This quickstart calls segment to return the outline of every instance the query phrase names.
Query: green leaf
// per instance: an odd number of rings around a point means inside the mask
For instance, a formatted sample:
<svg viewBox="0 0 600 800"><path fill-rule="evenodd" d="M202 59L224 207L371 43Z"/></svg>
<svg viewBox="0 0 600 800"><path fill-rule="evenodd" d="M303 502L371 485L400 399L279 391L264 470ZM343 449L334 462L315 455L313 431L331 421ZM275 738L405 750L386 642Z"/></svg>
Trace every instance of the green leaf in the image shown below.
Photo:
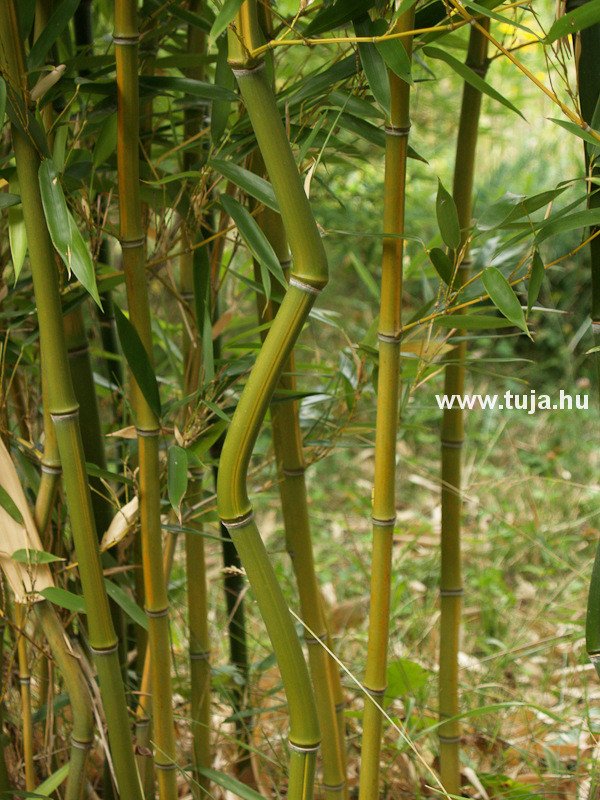
<svg viewBox="0 0 600 800"><path fill-rule="evenodd" d="M47 55L59 36L68 25L74 14L79 4L80 0L63 0L56 8L39 36L30 50L28 60L29 70L37 69L43 65Z"/></svg>
<svg viewBox="0 0 600 800"><path fill-rule="evenodd" d="M103 469L92 463L86 461L86 470L89 476L101 478L109 482L114 481L130 486L135 486L135 482L130 478L122 474Z"/></svg>
<svg viewBox="0 0 600 800"><path fill-rule="evenodd" d="M20 549L12 553L11 559L19 563L30 564L36 564L41 565L56 562L64 561L65 559L41 550Z"/></svg>
<svg viewBox="0 0 600 800"><path fill-rule="evenodd" d="M8 513L11 518L21 525L23 525L24 521L21 513L17 506L4 487L0 485L0 506Z"/></svg>
<svg viewBox="0 0 600 800"><path fill-rule="evenodd" d="M116 583L104 578L104 582L107 594L135 623L146 630L148 630L148 618L142 609L137 605L126 591Z"/></svg>
<svg viewBox="0 0 600 800"><path fill-rule="evenodd" d="M27 238L23 214L22 204L9 207L8 216L9 242L16 284L22 269L27 251ZM12 177L9 182L9 189L12 193L19 194L20 192L17 177Z"/></svg>
<svg viewBox="0 0 600 800"><path fill-rule="evenodd" d="M371 91L377 103L385 113L389 115L391 99L388 73L384 59L373 43L363 42L357 45L361 63ZM373 22L367 18L354 22L354 29L357 36L373 36Z"/></svg>
<svg viewBox="0 0 600 800"><path fill-rule="evenodd" d="M551 218L543 223L535 238L535 244L537 246L552 236L589 227L600 225L600 209L596 208L578 212L556 219Z"/></svg>
<svg viewBox="0 0 600 800"><path fill-rule="evenodd" d="M478 330L494 328L510 327L514 324L505 318L486 315L454 314L449 314L433 319L434 324L444 327L468 330Z"/></svg>
<svg viewBox="0 0 600 800"><path fill-rule="evenodd" d="M135 328L115 304L113 305L118 334L122 349L130 369L146 401L157 418L161 417L161 407L159 391L154 371L148 355Z"/></svg>
<svg viewBox="0 0 600 800"><path fill-rule="evenodd" d="M483 270L482 277L482 281L487 292L491 300L498 309L507 319L527 333L528 331L524 314L520 302L513 289L506 279L498 269L494 267L489 267Z"/></svg>
<svg viewBox="0 0 600 800"><path fill-rule="evenodd" d="M397 39L391 39L376 43L376 48L383 58L389 69L406 82L411 83L411 61L400 38ZM384 20L376 20L372 29L378 31L377 35L384 35L388 30L388 26Z"/></svg>
<svg viewBox="0 0 600 800"><path fill-rule="evenodd" d="M168 490L169 500L173 509L181 520L181 503L187 489L188 481L188 457L185 449L176 445L171 445L168 450Z"/></svg>
<svg viewBox="0 0 600 800"><path fill-rule="evenodd" d="M9 208L20 203L21 199L19 195L6 192L0 192L0 209L5 208Z"/></svg>
<svg viewBox="0 0 600 800"><path fill-rule="evenodd" d="M117 116L115 112L106 118L101 128L94 147L93 156L93 164L96 169L102 164L116 151L117 141Z"/></svg>
<svg viewBox="0 0 600 800"><path fill-rule="evenodd" d="M72 233L67 206L63 191L57 175L54 163L51 159L43 159L40 165L38 174L42 203L49 232L54 246L68 266L68 255L72 241Z"/></svg>
<svg viewBox="0 0 600 800"><path fill-rule="evenodd" d="M572 122L553 118L548 118L554 123L578 137L587 143L596 146L596 147L600 145L600 140L596 139L591 133L583 129L578 125Z"/></svg>
<svg viewBox="0 0 600 800"><path fill-rule="evenodd" d="M40 593L43 597L53 604L76 613L87 613L85 601L83 597L63 589L55 587L49 587L42 590Z"/></svg>
<svg viewBox="0 0 600 800"><path fill-rule="evenodd" d="M69 214L69 221L71 232L71 246L65 259L61 253L67 267L71 269L74 274L96 303L101 310L102 306L97 287L94 266L89 250L72 216Z"/></svg>
<svg viewBox="0 0 600 800"><path fill-rule="evenodd" d="M68 776L70 767L70 763L67 762L37 786L35 793L30 796L34 797L36 796L49 797L59 787Z"/></svg>
<svg viewBox="0 0 600 800"><path fill-rule="evenodd" d="M436 213L438 225L443 241L452 250L456 250L460 244L461 236L457 210L455 203L452 197L445 188L438 178L438 190L436 200Z"/></svg>
<svg viewBox="0 0 600 800"><path fill-rule="evenodd" d="M538 298L540 289L542 284L545 272L544 265L538 251L536 249L533 255L531 272L528 284L528 294L527 313L529 313Z"/></svg>
<svg viewBox="0 0 600 800"><path fill-rule="evenodd" d="M209 38L213 43L233 20L242 6L243 0L225 0L225 1L217 14L210 31Z"/></svg>
<svg viewBox="0 0 600 800"><path fill-rule="evenodd" d="M365 286L371 295L376 301L380 301L380 291L379 286L369 270L362 262L354 251L349 251L349 255L350 263Z"/></svg>
<svg viewBox="0 0 600 800"><path fill-rule="evenodd" d="M487 208L477 222L477 230L484 231L497 229L522 217L533 213L548 204L565 191L568 186L564 185L554 190L547 191L527 197L523 195L518 195L508 192L496 202Z"/></svg>
<svg viewBox="0 0 600 800"><path fill-rule="evenodd" d="M196 768L200 774L209 779L210 782L220 786L243 800L263 800L262 795L247 785L230 776L212 769L200 766Z"/></svg>
<svg viewBox="0 0 600 800"><path fill-rule="evenodd" d="M212 291L210 280L210 264L208 246L204 246L195 248L193 258L193 280L195 308L197 329L201 337L202 359L205 380L209 382L213 380L215 375L214 364L214 352L212 336L212 324L211 313Z"/></svg>
<svg viewBox="0 0 600 800"><path fill-rule="evenodd" d="M544 43L550 43L588 27L600 21L600 0L591 0L559 17L552 25Z"/></svg>
<svg viewBox="0 0 600 800"><path fill-rule="evenodd" d="M287 283L278 259L266 237L250 213L238 201L223 192L220 196L220 202L225 211L234 221L242 238L257 261L267 269L279 282L283 287L287 288Z"/></svg>
<svg viewBox="0 0 600 800"><path fill-rule="evenodd" d="M390 663L387 668L387 681L386 698L392 699L414 694L414 692L426 684L429 679L429 672L418 664L405 659L400 659Z"/></svg>
<svg viewBox="0 0 600 800"><path fill-rule="evenodd" d="M336 0L338 1L321 8L303 32L303 36L308 37L313 37L340 27L345 25L358 16L364 15L367 10L374 5L375 0Z"/></svg>
<svg viewBox="0 0 600 800"><path fill-rule="evenodd" d="M217 46L218 50L215 71L214 84L226 90L232 91L235 86L235 78L227 60L228 54L227 40L225 36L218 39ZM224 100L212 100L210 119L211 137L213 144L217 144L225 132L231 108L231 102Z"/></svg>
<svg viewBox="0 0 600 800"><path fill-rule="evenodd" d="M6 108L6 84L4 80L0 77L0 129L4 123L4 120Z"/></svg>
<svg viewBox="0 0 600 800"><path fill-rule="evenodd" d="M436 47L429 45L423 48L424 54L432 58L444 61L466 82L482 93L499 102L523 118L521 111L497 91L465 64L452 56L446 51Z"/></svg>
<svg viewBox="0 0 600 800"><path fill-rule="evenodd" d="M192 452L197 458L201 458L223 434L227 428L228 422L225 420L219 420L207 429L190 448Z"/></svg>
<svg viewBox="0 0 600 800"><path fill-rule="evenodd" d="M440 248L433 248L428 252L428 256L434 268L441 279L448 286L451 284L454 272L454 267L452 262L448 255Z"/></svg>
<svg viewBox="0 0 600 800"><path fill-rule="evenodd" d="M212 168L266 206L279 213L279 209L272 186L268 181L244 168L229 161L225 161L218 159L211 159L208 164Z"/></svg>
<svg viewBox="0 0 600 800"><path fill-rule="evenodd" d="M207 101L222 100L233 102L237 101L237 95L232 91L224 87L189 78L155 75L150 76L140 76L139 81L140 89L146 89L150 94L172 92L181 92Z"/></svg>

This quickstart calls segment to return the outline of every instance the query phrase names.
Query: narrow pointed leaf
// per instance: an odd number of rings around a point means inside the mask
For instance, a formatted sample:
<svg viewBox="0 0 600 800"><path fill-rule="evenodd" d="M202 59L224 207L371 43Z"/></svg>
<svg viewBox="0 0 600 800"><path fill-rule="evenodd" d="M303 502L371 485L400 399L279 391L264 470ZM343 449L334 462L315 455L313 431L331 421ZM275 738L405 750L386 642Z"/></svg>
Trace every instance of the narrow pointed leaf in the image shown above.
<svg viewBox="0 0 600 800"><path fill-rule="evenodd" d="M4 123L4 120L6 108L6 85L4 80L0 78L0 129Z"/></svg>
<svg viewBox="0 0 600 800"><path fill-rule="evenodd" d="M527 313L529 313L536 302L538 298L540 289L543 281L545 270L544 265L537 249L534 253L532 261L532 267L528 285L528 294Z"/></svg>
<svg viewBox="0 0 600 800"><path fill-rule="evenodd" d="M357 45L361 62L367 81L376 101L385 113L389 115L391 99L389 81L387 69L384 59L374 44L362 42ZM357 36L373 36L372 30L373 22L366 18L354 23L354 29Z"/></svg>
<svg viewBox="0 0 600 800"><path fill-rule="evenodd" d="M27 250L27 239L22 206L21 204L9 207L8 214L9 243L10 247L15 279L16 284L23 266ZM16 177L10 179L9 186L11 193L19 194L20 190Z"/></svg>
<svg viewBox="0 0 600 800"><path fill-rule="evenodd" d="M423 48L424 54L432 58L444 61L466 82L482 93L490 97L510 109L524 118L520 110L465 64L457 59L446 51L430 45Z"/></svg>
<svg viewBox="0 0 600 800"><path fill-rule="evenodd" d="M513 289L506 279L498 269L494 267L487 267L482 274L482 280L485 288L491 300L501 313L509 320L527 333L528 332L525 317L520 302Z"/></svg>
<svg viewBox="0 0 600 800"><path fill-rule="evenodd" d="M9 516L21 525L25 524L23 518L17 506L3 486L0 485L0 505Z"/></svg>
<svg viewBox="0 0 600 800"><path fill-rule="evenodd" d="M600 146L600 140L594 137L591 132L583 129L578 125L572 122L553 118L548 118L554 123L576 136L580 138L586 143L597 147Z"/></svg>
<svg viewBox="0 0 600 800"><path fill-rule="evenodd" d="M454 271L452 262L448 255L440 248L432 248L428 253L429 258L434 268L441 279L446 285L450 285Z"/></svg>
<svg viewBox="0 0 600 800"><path fill-rule="evenodd" d="M68 254L72 241L72 233L67 206L62 187L58 178L54 164L51 159L44 159L41 163L39 169L39 183L44 212L50 235L56 249L64 260L68 262Z"/></svg>
<svg viewBox="0 0 600 800"><path fill-rule="evenodd" d="M70 769L70 763L66 763L54 772L36 787L36 792L31 795L31 797L48 797L54 793L56 789L60 786L67 777Z"/></svg>
<svg viewBox="0 0 600 800"><path fill-rule="evenodd" d="M242 800L263 800L262 795L247 785L230 776L206 767L196 767L197 771L212 782L226 790Z"/></svg>
<svg viewBox="0 0 600 800"><path fill-rule="evenodd" d="M243 0L226 0L217 14L210 31L210 40L214 42L223 31L225 31L228 26L233 20L242 5Z"/></svg>
<svg viewBox="0 0 600 800"><path fill-rule="evenodd" d="M89 250L72 216L69 213L69 220L71 232L71 245L70 250L67 254L67 260L63 259L67 265L96 303L101 310L102 306L97 287L94 267Z"/></svg>
<svg viewBox="0 0 600 800"><path fill-rule="evenodd" d="M62 32L68 25L78 7L80 0L63 0L55 9L46 25L32 47L28 56L29 69L33 70L42 66L50 50Z"/></svg>
<svg viewBox="0 0 600 800"><path fill-rule="evenodd" d="M225 100L233 102L237 101L237 95L231 90L221 86L189 78L177 77L162 75L153 75L149 76L140 76L139 83L140 89L153 94L158 93L179 92L208 101L216 100Z"/></svg>
<svg viewBox="0 0 600 800"><path fill-rule="evenodd" d="M550 29L546 38L546 43L552 43L559 39L591 26L600 21L600 0L590 0L590 1L559 17L553 24Z"/></svg>
<svg viewBox="0 0 600 800"><path fill-rule="evenodd" d="M495 328L512 327L513 323L507 319L490 315L448 314L437 318L433 320L434 324L444 327L468 330L479 330Z"/></svg>
<svg viewBox="0 0 600 800"><path fill-rule="evenodd" d="M391 39L377 43L376 48L383 58L388 67L399 77L408 82L411 82L411 62L406 51L401 39ZM385 34L387 30L387 24L381 19L382 27L381 34Z"/></svg>
<svg viewBox="0 0 600 800"><path fill-rule="evenodd" d="M209 165L229 180L268 207L279 213L279 209L272 186L268 181L244 168L230 161L226 161L218 159L211 159Z"/></svg>
<svg viewBox="0 0 600 800"><path fill-rule="evenodd" d="M105 578L104 582L107 594L135 623L146 630L148 630L148 619L143 610L139 607L125 590L117 584Z"/></svg>
<svg viewBox="0 0 600 800"><path fill-rule="evenodd" d="M168 490L169 500L174 511L180 518L181 503L187 489L188 481L188 457L185 449L176 445L169 446L168 455Z"/></svg>
<svg viewBox="0 0 600 800"><path fill-rule="evenodd" d="M117 138L117 118L116 114L112 114L104 121L94 147L93 158L93 165L96 168L105 162L112 154L116 152Z"/></svg>
<svg viewBox="0 0 600 800"><path fill-rule="evenodd" d="M368 9L374 5L374 0L337 0L337 1L322 8L315 16L303 32L303 36L310 37L319 35L326 32L334 30L348 23L353 19L364 14Z"/></svg>
<svg viewBox="0 0 600 800"><path fill-rule="evenodd" d="M220 202L226 212L234 221L242 238L257 261L266 267L273 276L280 282L283 287L287 288L287 283L278 259L266 237L250 213L238 201L223 192L220 197Z"/></svg>
<svg viewBox="0 0 600 800"><path fill-rule="evenodd" d="M63 589L56 587L48 587L40 592L44 598L53 604L76 613L87 613L85 601L83 597Z"/></svg>
<svg viewBox="0 0 600 800"><path fill-rule="evenodd" d="M235 78L227 60L228 52L227 41L225 37L218 39L217 46L218 50L215 71L214 83L223 89L233 91L235 84ZM225 100L213 99L211 107L210 123L211 131L211 139L213 144L217 144L223 135L226 129L232 102Z"/></svg>
<svg viewBox="0 0 600 800"><path fill-rule="evenodd" d="M129 320L116 305L113 305L118 334L122 349L130 369L145 399L158 419L161 415L161 407L159 391L156 377L149 358L136 330Z"/></svg>
<svg viewBox="0 0 600 800"><path fill-rule="evenodd" d="M66 560L53 554L40 550L24 549L26 548L13 552L11 558L17 562L27 564L46 564L56 562L63 561Z"/></svg>
<svg viewBox="0 0 600 800"><path fill-rule="evenodd" d="M461 235L456 206L452 197L445 188L442 183L438 179L438 190L436 200L436 213L438 225L443 241L452 250L459 248Z"/></svg>
<svg viewBox="0 0 600 800"><path fill-rule="evenodd" d="M542 224L535 238L535 244L538 245L552 236L568 232L574 230L579 230L588 227L600 225L600 209L597 208L573 213L555 220L550 219Z"/></svg>

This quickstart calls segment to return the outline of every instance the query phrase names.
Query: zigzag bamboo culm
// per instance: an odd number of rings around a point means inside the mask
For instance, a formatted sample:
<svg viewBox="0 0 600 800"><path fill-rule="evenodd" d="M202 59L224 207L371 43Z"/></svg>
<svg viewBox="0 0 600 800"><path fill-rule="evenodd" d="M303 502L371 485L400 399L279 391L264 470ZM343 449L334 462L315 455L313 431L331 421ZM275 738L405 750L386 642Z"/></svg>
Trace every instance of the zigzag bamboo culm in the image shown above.
<svg viewBox="0 0 600 800"><path fill-rule="evenodd" d="M373 540L368 646L364 687L380 706L386 693L393 535L396 517L395 485L396 465L396 446L399 414L403 239L397 238L383 239L381 298L378 333L379 345L379 372L378 376L374 483L372 516ZM404 229L406 166L408 149L410 85L390 70L389 75L391 102L389 118L386 122L383 233L402 234ZM376 800L379 794L382 724L382 713L376 704L367 699L364 710L359 796L360 800ZM394 30L398 32L412 30L414 22L414 6L399 17ZM402 41L410 59L412 51L412 38L406 38Z"/></svg>
<svg viewBox="0 0 600 800"><path fill-rule="evenodd" d="M229 34L229 60L235 75L281 211L293 258L290 285L250 374L233 418L224 444L219 472L217 495L219 516L227 527L238 551L270 637L278 663L287 697L290 719L290 756L288 796L291 800L312 798L316 754L319 746L320 734L314 698L307 668L293 622L257 528L247 490L247 470L255 441L282 371L313 304L328 277L326 255L290 147L262 60L248 60L246 53L260 42L255 2L245 0L235 19Z"/></svg>
<svg viewBox="0 0 600 800"><path fill-rule="evenodd" d="M29 109L23 41L14 0L7 0L0 5L0 45L2 52L2 70L15 113L23 117L21 124L12 123L11 129L26 228L38 315L41 348L47 363L53 366L47 370L48 404L54 424L63 471L63 477L83 592L86 601L89 642L95 657L108 727L109 739L121 795L132 800L141 800L141 789L135 766L124 691L117 652L118 642L112 625L103 578L78 419L78 408L71 381L65 340L54 250L47 227L41 200L38 177L41 156L27 131Z"/></svg>
<svg viewBox="0 0 600 800"><path fill-rule="evenodd" d="M461 526L461 464L464 427L463 413L460 408L444 409L441 430L441 564L440 587L441 604L439 670L439 710L440 720L455 718L440 725L438 736L440 743L440 773L442 784L448 794L460 795L460 723L455 717L459 714L458 689L458 657L462 587L460 530ZM458 261L452 288L458 290L467 279L470 265L468 247L471 225L473 185L476 148L482 93L465 81L464 85L456 152L453 191L461 233ZM466 342L463 336L445 367L444 393L448 396L463 395L466 351ZM471 28L466 63L477 75L484 76L487 66L487 38L478 28Z"/></svg>

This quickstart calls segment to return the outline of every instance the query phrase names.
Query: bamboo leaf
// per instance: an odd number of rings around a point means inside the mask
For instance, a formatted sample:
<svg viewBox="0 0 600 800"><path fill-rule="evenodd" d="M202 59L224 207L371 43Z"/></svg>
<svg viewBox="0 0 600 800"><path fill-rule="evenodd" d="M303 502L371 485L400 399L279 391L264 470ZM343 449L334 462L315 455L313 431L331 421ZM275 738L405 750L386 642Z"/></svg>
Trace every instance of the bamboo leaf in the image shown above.
<svg viewBox="0 0 600 800"><path fill-rule="evenodd" d="M63 589L55 587L49 587L42 590L40 593L43 597L53 604L76 613L87 613L85 601L83 597Z"/></svg>
<svg viewBox="0 0 600 800"><path fill-rule="evenodd" d="M207 165L217 170L222 175L229 180L266 206L279 213L279 209L272 186L268 181L244 168L229 161L225 161L218 159L211 159Z"/></svg>
<svg viewBox="0 0 600 800"><path fill-rule="evenodd" d="M145 399L157 418L161 417L161 407L159 391L155 374L148 355L135 328L115 303L114 311L118 334L122 349L130 369Z"/></svg>
<svg viewBox="0 0 600 800"><path fill-rule="evenodd" d="M135 623L146 630L148 630L148 618L142 609L137 605L126 591L117 584L105 578L104 582L107 594Z"/></svg>
<svg viewBox="0 0 600 800"><path fill-rule="evenodd" d="M362 42L357 45L361 63L371 91L376 101L385 113L389 115L391 99L389 81L386 65L382 56L377 49L374 44ZM357 36L369 36L376 35L371 32L373 24L369 18L354 22L354 29Z"/></svg>
<svg viewBox="0 0 600 800"><path fill-rule="evenodd" d="M22 269L27 251L27 238L23 214L22 204L9 207L8 212L9 243L10 247L15 279L16 284ZM16 176L10 179L9 184L10 193L21 194Z"/></svg>
<svg viewBox="0 0 600 800"><path fill-rule="evenodd" d="M223 192L220 196L220 202L225 211L234 221L242 238L257 261L269 271L279 282L283 287L287 288L287 283L278 259L266 237L250 213L238 201Z"/></svg>
<svg viewBox="0 0 600 800"><path fill-rule="evenodd" d="M35 792L29 796L34 797L49 797L63 782L68 776L70 767L70 763L66 763L38 785Z"/></svg>
<svg viewBox="0 0 600 800"><path fill-rule="evenodd" d="M457 210L455 203L452 197L445 188L438 178L438 190L436 200L436 213L438 225L443 241L452 250L459 248L461 236Z"/></svg>
<svg viewBox="0 0 600 800"><path fill-rule="evenodd" d="M489 267L483 270L482 277L482 281L487 292L490 298L494 304L505 317L524 331L528 333L525 317L520 302L513 289L506 279L498 269L494 267Z"/></svg>
<svg viewBox="0 0 600 800"><path fill-rule="evenodd" d="M335 29L345 25L358 16L362 16L368 9L374 5L375 0L337 0L337 1L322 8L304 30L303 35L307 37L312 37Z"/></svg>
<svg viewBox="0 0 600 800"><path fill-rule="evenodd" d="M247 785L230 776L206 767L200 766L196 768L199 773L214 783L220 786L243 800L263 800L262 795Z"/></svg>
<svg viewBox="0 0 600 800"><path fill-rule="evenodd" d="M14 194L7 192L0 192L0 209L5 208L9 208L20 203L21 199L18 194Z"/></svg>
<svg viewBox="0 0 600 800"><path fill-rule="evenodd" d="M29 54L28 61L29 69L33 70L42 66L50 50L62 32L66 28L78 7L80 0L63 0L55 9L46 25L32 47Z"/></svg>
<svg viewBox="0 0 600 800"><path fill-rule="evenodd" d="M600 146L600 140L596 139L591 133L583 129L578 125L572 122L553 118L548 118L554 123L586 142L597 147Z"/></svg>
<svg viewBox="0 0 600 800"><path fill-rule="evenodd" d="M441 279L448 286L451 284L454 271L453 263L447 254L440 248L433 248L428 252L428 256L434 268Z"/></svg>
<svg viewBox="0 0 600 800"><path fill-rule="evenodd" d="M480 330L493 328L512 327L513 323L507 319L488 315L448 314L437 318L433 320L434 324L444 327L468 330Z"/></svg>
<svg viewBox="0 0 600 800"><path fill-rule="evenodd" d="M176 445L171 445L168 450L168 490L169 500L173 509L181 520L181 503L187 489L188 481L188 460L187 453L185 449Z"/></svg>
<svg viewBox="0 0 600 800"><path fill-rule="evenodd" d="M242 6L243 0L225 0L225 1L217 14L210 30L209 38L213 43L218 37L225 30L232 21Z"/></svg>
<svg viewBox="0 0 600 800"><path fill-rule="evenodd" d="M102 306L96 282L95 270L89 250L72 216L69 214L69 221L71 232L71 238L72 242L66 260L61 252L64 262L77 278L101 310Z"/></svg>
<svg viewBox="0 0 600 800"><path fill-rule="evenodd" d="M201 458L221 436L225 431L228 424L226 420L220 420L207 429L190 448L194 456Z"/></svg>
<svg viewBox="0 0 600 800"><path fill-rule="evenodd" d="M349 254L350 262L355 271L373 298L378 301L380 300L380 292L378 283L375 280L368 269L354 252L350 250Z"/></svg>
<svg viewBox="0 0 600 800"><path fill-rule="evenodd" d="M499 102L525 119L520 110L497 91L465 64L457 59L446 51L436 47L430 45L423 47L423 53L432 58L444 61L466 82L482 93Z"/></svg>
<svg viewBox="0 0 600 800"><path fill-rule="evenodd" d="M226 100L232 102L237 101L237 95L231 90L221 86L189 78L155 75L150 76L139 76L140 89L144 89L152 94L170 92L168 91L181 92L207 101L220 100Z"/></svg>
<svg viewBox="0 0 600 800"><path fill-rule="evenodd" d="M65 559L44 551L23 548L13 552L11 558L17 562L27 564L37 564L35 565L64 561Z"/></svg>
<svg viewBox="0 0 600 800"><path fill-rule="evenodd" d="M411 63L403 44L400 39L391 39L376 43L376 48L384 60L389 69L406 82L412 83L411 78ZM377 31L376 35L384 35L388 30L388 26L384 19L374 21L371 29Z"/></svg>
<svg viewBox="0 0 600 800"><path fill-rule="evenodd" d="M387 668L387 681L386 698L392 699L402 697L408 694L412 694L427 683L429 679L429 672L416 663L405 659L400 659L390 663Z"/></svg>
<svg viewBox="0 0 600 800"><path fill-rule="evenodd" d="M227 39L224 37L218 39L217 46L218 50L215 71L214 84L224 89L232 91L235 86L235 78L227 60L228 54ZM226 129L232 103L227 100L220 100L214 99L212 103L210 119L211 135L211 139L214 145L221 139Z"/></svg>
<svg viewBox="0 0 600 800"><path fill-rule="evenodd" d="M552 25L544 42L549 44L554 42L559 39L591 26L600 21L600 0L590 0L590 1L559 17Z"/></svg>
<svg viewBox="0 0 600 800"><path fill-rule="evenodd" d="M578 212L556 219L549 219L542 224L535 238L535 244L537 246L552 236L589 227L600 225L600 209L596 208Z"/></svg>
<svg viewBox="0 0 600 800"><path fill-rule="evenodd" d="M42 203L49 232L54 246L68 266L68 254L72 241L72 233L67 206L63 191L57 175L54 163L51 159L43 159L40 165L38 174Z"/></svg>
<svg viewBox="0 0 600 800"><path fill-rule="evenodd" d="M17 506L9 494L4 487L0 484L0 506L8 513L11 518L21 525L25 524L24 523L23 517Z"/></svg>
<svg viewBox="0 0 600 800"><path fill-rule="evenodd" d="M536 249L533 255L531 273L528 285L528 292L527 313L529 313L538 298L540 289L542 284L545 272L544 265L538 251Z"/></svg>
<svg viewBox="0 0 600 800"><path fill-rule="evenodd" d="M107 117L102 126L95 144L93 154L93 164L96 169L102 164L116 151L117 141L117 119L116 112Z"/></svg>
<svg viewBox="0 0 600 800"><path fill-rule="evenodd" d="M4 120L6 108L6 84L4 80L0 77L0 129L4 123Z"/></svg>

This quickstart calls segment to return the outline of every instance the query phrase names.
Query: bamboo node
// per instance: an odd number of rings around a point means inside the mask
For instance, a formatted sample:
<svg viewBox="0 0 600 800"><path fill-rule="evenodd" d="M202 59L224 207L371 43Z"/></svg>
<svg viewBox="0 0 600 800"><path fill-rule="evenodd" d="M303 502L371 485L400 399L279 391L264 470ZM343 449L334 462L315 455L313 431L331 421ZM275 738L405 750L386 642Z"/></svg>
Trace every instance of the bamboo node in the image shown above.
<svg viewBox="0 0 600 800"><path fill-rule="evenodd" d="M294 477L303 476L305 473L305 468L289 469L283 468L282 471L283 475L287 477Z"/></svg>
<svg viewBox="0 0 600 800"><path fill-rule="evenodd" d="M28 676L24 676L26 677L19 677L19 683L22 685L30 685L32 679Z"/></svg>
<svg viewBox="0 0 600 800"><path fill-rule="evenodd" d="M146 615L151 618L159 618L163 617L168 616L170 607L167 605L165 608L157 610L151 610L146 607L144 609Z"/></svg>
<svg viewBox="0 0 600 800"><path fill-rule="evenodd" d="M441 440L441 447L461 449L464 441L462 440Z"/></svg>
<svg viewBox="0 0 600 800"><path fill-rule="evenodd" d="M307 645L324 644L327 642L327 633L317 636L311 636L305 634L304 639Z"/></svg>
<svg viewBox="0 0 600 800"><path fill-rule="evenodd" d="M438 734L438 738L442 743L447 744L459 743L461 740L461 736L446 736L442 734Z"/></svg>
<svg viewBox="0 0 600 800"><path fill-rule="evenodd" d="M457 596L462 596L464 592L464 588L460 588L456 589L440 589L440 597L450 596L448 597Z"/></svg>
<svg viewBox="0 0 600 800"><path fill-rule="evenodd" d="M242 77L250 75L264 68L264 60L254 66L250 67L234 67L230 62L230 66L235 77Z"/></svg>
<svg viewBox="0 0 600 800"><path fill-rule="evenodd" d="M144 438L144 437L149 438L158 437L160 432L158 428L150 430L142 429L136 427L136 436Z"/></svg>
<svg viewBox="0 0 600 800"><path fill-rule="evenodd" d="M392 527L395 525L397 517L395 516L387 519L379 519L372 516L371 521L373 525L381 527Z"/></svg>
<svg viewBox="0 0 600 800"><path fill-rule="evenodd" d="M246 526L250 522L251 522L254 516L254 512L252 508L245 516L237 520L229 521L221 520L222 524L229 530Z"/></svg>
<svg viewBox="0 0 600 800"><path fill-rule="evenodd" d="M287 257L289 258L280 261L280 266L281 266L283 270L290 268L292 261L291 257Z"/></svg>
<svg viewBox="0 0 600 800"><path fill-rule="evenodd" d="M317 753L320 747L320 741L313 745L299 745L294 743L290 740L288 740L288 744L291 749L297 752L302 753Z"/></svg>
<svg viewBox="0 0 600 800"><path fill-rule="evenodd" d="M411 127L410 123L409 125L400 127L396 126L390 125L385 126L385 131L386 135L402 137L408 137Z"/></svg>
<svg viewBox="0 0 600 800"><path fill-rule="evenodd" d="M290 286L293 286L303 291L313 295L317 296L321 293L322 289L301 281L295 277L291 277L289 282Z"/></svg>
<svg viewBox="0 0 600 800"><path fill-rule="evenodd" d="M81 347L68 350L68 354L69 358L77 357L81 355L85 355L89 350L89 346L88 348L87 344Z"/></svg>
<svg viewBox="0 0 600 800"><path fill-rule="evenodd" d="M42 463L41 468L42 472L49 474L55 475L59 475L62 473L62 469L61 465L57 466Z"/></svg>
<svg viewBox="0 0 600 800"><path fill-rule="evenodd" d="M598 321L592 320L592 329L594 333L596 333L600 332L600 321Z"/></svg>
<svg viewBox="0 0 600 800"><path fill-rule="evenodd" d="M156 769L164 771L173 770L177 768L177 767L176 763L170 762L167 764L158 763L155 760L154 765Z"/></svg>
<svg viewBox="0 0 600 800"><path fill-rule="evenodd" d="M120 244L122 249L131 249L145 245L146 241L145 237L141 237L129 240L127 239L121 239Z"/></svg>
<svg viewBox="0 0 600 800"><path fill-rule="evenodd" d="M336 791L340 791L344 789L346 785L346 781L342 781L342 782L336 785L331 785L324 783L322 784L325 791L335 792Z"/></svg>
<svg viewBox="0 0 600 800"><path fill-rule="evenodd" d="M84 752L90 749L92 742L90 741L82 741L78 740L71 736L70 743L73 748L75 748L84 751Z"/></svg>
<svg viewBox="0 0 600 800"><path fill-rule="evenodd" d="M395 344L400 343L403 335L401 331L395 334L388 334L380 332L377 333L377 337L379 341L381 341Z"/></svg>
<svg viewBox="0 0 600 800"><path fill-rule="evenodd" d="M596 653L588 654L588 657L591 663L595 665L595 664L600 663L600 652Z"/></svg>
<svg viewBox="0 0 600 800"><path fill-rule="evenodd" d="M51 412L50 415L53 421L54 422L72 419L77 419L79 415L79 406L73 410L71 410L64 412Z"/></svg>
<svg viewBox="0 0 600 800"><path fill-rule="evenodd" d="M384 696L387 691L387 686L381 689L372 689L366 686L363 686L364 691L371 696L376 697L380 697Z"/></svg>
<svg viewBox="0 0 600 800"><path fill-rule="evenodd" d="M116 35L113 32L112 39L114 44L119 46L136 45L139 43L140 39L139 33L130 36L126 36Z"/></svg>
<svg viewBox="0 0 600 800"><path fill-rule="evenodd" d="M210 650L203 650L205 651L191 652L190 650L189 654L190 660L209 660L211 652Z"/></svg>
<svg viewBox="0 0 600 800"><path fill-rule="evenodd" d="M95 656L108 656L113 654L118 651L119 644L117 640L113 645L105 647L96 648L90 644L90 649Z"/></svg>

